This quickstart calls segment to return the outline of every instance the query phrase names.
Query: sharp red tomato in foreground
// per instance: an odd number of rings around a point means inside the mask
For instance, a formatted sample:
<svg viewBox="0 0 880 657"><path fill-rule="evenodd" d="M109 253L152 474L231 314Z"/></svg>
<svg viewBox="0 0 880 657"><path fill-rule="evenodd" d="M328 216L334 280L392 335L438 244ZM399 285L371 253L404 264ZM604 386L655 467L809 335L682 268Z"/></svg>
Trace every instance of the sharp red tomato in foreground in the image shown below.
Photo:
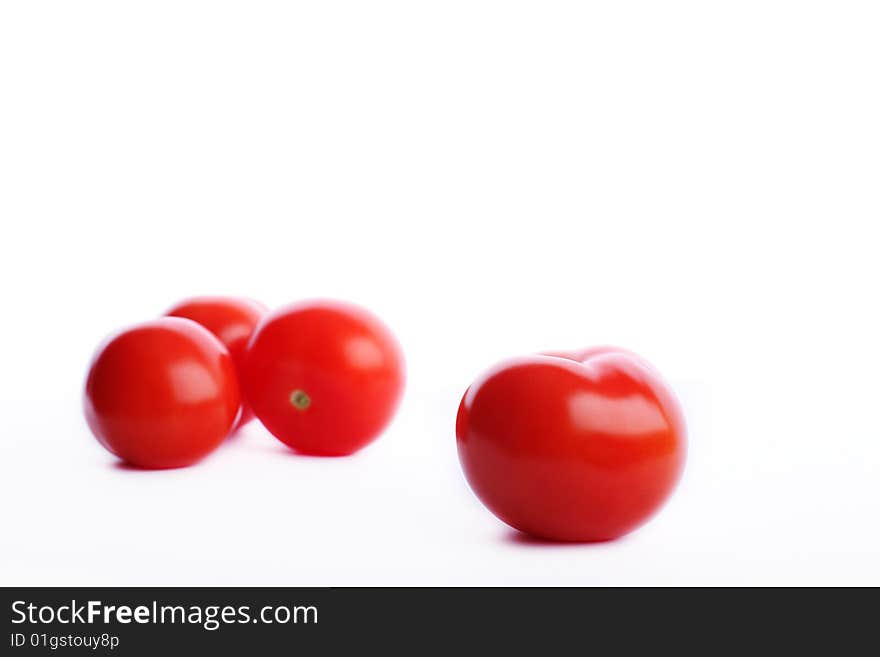
<svg viewBox="0 0 880 657"><path fill-rule="evenodd" d="M247 347L242 380L246 395L256 415L271 433L287 445L304 454L334 456L351 454L374 440L391 420L402 394L405 376L403 354L395 338L384 324L368 311L353 305L334 301L310 301L285 307L268 314L256 329Z"/></svg>
<svg viewBox="0 0 880 657"><path fill-rule="evenodd" d="M456 428L459 457L467 479L477 496L496 516L513 527L536 537L561 541L599 541L617 538L635 529L656 512L671 494L683 471L686 454L686 429L683 415L675 395L652 366L633 353L609 346L580 351L539 355L507 361L490 370L470 386L460 403Z"/></svg>
<svg viewBox="0 0 880 657"><path fill-rule="evenodd" d="M90 366L85 387L84 402L86 419L94 435L111 452L130 464L145 468L169 468L187 466L199 460L218 446L229 433L239 413L240 395L234 366L228 351L221 342L204 327L188 319L165 317L124 330L109 338L97 351Z"/></svg>
<svg viewBox="0 0 880 657"><path fill-rule="evenodd" d="M241 372L246 345L251 335L261 319L268 311L268 307L253 299L221 296L201 296L187 299L178 303L166 312L166 316L182 317L195 321L211 331L228 349L238 372ZM243 425L253 418L253 412L243 399L241 415L237 426Z"/></svg>

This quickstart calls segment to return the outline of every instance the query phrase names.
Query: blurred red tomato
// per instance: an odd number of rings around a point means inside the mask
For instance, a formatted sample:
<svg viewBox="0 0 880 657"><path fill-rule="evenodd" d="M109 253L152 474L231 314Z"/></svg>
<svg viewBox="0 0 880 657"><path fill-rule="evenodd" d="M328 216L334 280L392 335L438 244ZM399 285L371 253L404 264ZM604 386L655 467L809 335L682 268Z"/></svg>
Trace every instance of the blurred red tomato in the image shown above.
<svg viewBox="0 0 880 657"><path fill-rule="evenodd" d="M180 302L167 311L164 315L186 318L197 322L213 333L227 348L240 375L245 350L248 340L262 317L268 312L268 308L260 302L246 298L215 296L201 296L187 299ZM241 415L237 426L241 426L253 418L253 412L243 398Z"/></svg>
<svg viewBox="0 0 880 657"><path fill-rule="evenodd" d="M170 468L190 465L205 456L220 444L230 431L239 411L240 397L236 374L228 350L205 328L190 320L166 317L147 322L124 330L110 337L97 351L90 366L85 386L84 403L86 419L94 435L108 450L129 463L143 468Z"/></svg>
<svg viewBox="0 0 880 657"><path fill-rule="evenodd" d="M248 345L242 379L246 395L256 415L274 436L299 452L315 455L348 455L374 440L392 418L401 396L405 379L403 354L395 338L380 320L366 310L350 304L332 301L310 301L285 307L268 314L257 328Z"/></svg>
<svg viewBox="0 0 880 657"><path fill-rule="evenodd" d="M656 370L635 354L609 346L580 351L531 356L502 363L479 378L466 392L459 407L456 430L459 457L468 482L485 505L504 522L528 534L552 540L593 541L612 539L632 531L656 512L672 492L683 470L686 452L686 427L679 404Z"/></svg>

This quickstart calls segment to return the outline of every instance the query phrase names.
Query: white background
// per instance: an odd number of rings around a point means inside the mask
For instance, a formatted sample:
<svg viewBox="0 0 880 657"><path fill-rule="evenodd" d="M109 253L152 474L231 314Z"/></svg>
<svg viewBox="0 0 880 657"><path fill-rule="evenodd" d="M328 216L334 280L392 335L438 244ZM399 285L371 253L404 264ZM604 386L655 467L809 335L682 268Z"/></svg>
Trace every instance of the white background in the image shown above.
<svg viewBox="0 0 880 657"><path fill-rule="evenodd" d="M4 2L0 8L0 274L3 308L0 347L0 583L7 585L704 584L880 584L880 411L877 225L880 207L880 9L875 2L307 2L174 2ZM409 385L401 411L385 436L353 458L327 460L296 456L254 423L197 467L143 473L120 468L90 435L81 416L81 388L88 358L102 337L119 326L154 316L183 296L200 293L246 294L274 305L317 295L352 299L378 312L399 336L408 357ZM466 486L454 450L454 417L461 392L481 370L507 355L611 342L640 352L664 372L683 400L691 431L688 473L667 508L648 525L623 540L599 545L545 545L522 538L486 512Z"/></svg>

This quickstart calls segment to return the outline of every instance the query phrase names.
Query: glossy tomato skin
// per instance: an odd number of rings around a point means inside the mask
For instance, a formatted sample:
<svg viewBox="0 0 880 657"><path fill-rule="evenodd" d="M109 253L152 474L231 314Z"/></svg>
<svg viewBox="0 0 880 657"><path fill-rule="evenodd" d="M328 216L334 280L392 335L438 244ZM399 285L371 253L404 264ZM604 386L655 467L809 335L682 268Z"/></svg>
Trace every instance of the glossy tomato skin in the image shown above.
<svg viewBox="0 0 880 657"><path fill-rule="evenodd" d="M195 463L219 445L229 433L239 412L240 396L234 365L227 349L204 327L188 319L164 317L123 330L107 339L93 357L85 383L84 408L87 422L94 435L112 453L132 465L153 469L182 467Z"/></svg>
<svg viewBox="0 0 880 657"><path fill-rule="evenodd" d="M602 541L620 537L647 521L669 497L683 472L686 454L686 429L683 415L675 395L652 366L633 353L609 346L587 350L526 357L501 363L478 379L466 392L459 407L456 430L459 456L467 480L478 497L497 517L518 530L540 538L559 541Z"/></svg>
<svg viewBox="0 0 880 657"><path fill-rule="evenodd" d="M371 313L354 305L336 301L318 300L294 304L272 312L263 319L248 344L242 379L246 395L256 415L273 435L292 448L304 454L324 456L339 456L353 453L374 440L391 420L402 395L405 379L404 357L397 341L385 325Z"/></svg>
<svg viewBox="0 0 880 657"><path fill-rule="evenodd" d="M262 317L269 311L263 303L248 298L217 296L199 296L183 300L168 310L164 315L186 318L194 321L205 327L221 341L229 351L238 372L242 369L245 350L249 339ZM241 413L237 426L241 426L253 419L253 413L248 404L243 400Z"/></svg>

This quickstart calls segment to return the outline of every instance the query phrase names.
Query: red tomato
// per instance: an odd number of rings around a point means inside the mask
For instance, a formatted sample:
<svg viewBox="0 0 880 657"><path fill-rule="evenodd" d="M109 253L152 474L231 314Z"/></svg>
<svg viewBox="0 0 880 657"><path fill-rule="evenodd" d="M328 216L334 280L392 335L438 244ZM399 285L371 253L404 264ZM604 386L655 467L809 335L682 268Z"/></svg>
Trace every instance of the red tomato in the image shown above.
<svg viewBox="0 0 880 657"><path fill-rule="evenodd" d="M405 379L403 354L395 338L379 319L365 310L349 304L331 301L311 301L288 306L275 311L265 317L250 340L245 360L243 386L256 415L273 435L289 446L304 454L334 456L352 454L376 438L393 416L401 396Z"/></svg>
<svg viewBox="0 0 880 657"><path fill-rule="evenodd" d="M682 474L686 453L686 427L679 403L654 368L636 355L616 348L602 347L577 352L537 355L504 362L483 375L466 391L458 411L456 431L459 456L466 478L481 501L499 518L516 529L541 538L564 541L602 541L622 536L645 522L668 498Z"/></svg>
<svg viewBox="0 0 880 657"><path fill-rule="evenodd" d="M250 299L216 296L204 296L190 298L180 302L165 313L166 315L186 318L197 322L213 333L229 350L237 370L240 374L247 342L262 317L268 312L268 308L259 302ZM243 425L253 418L253 413L248 404L243 399L242 412L237 426Z"/></svg>
<svg viewBox="0 0 880 657"><path fill-rule="evenodd" d="M96 352L87 375L84 399L86 419L94 435L108 450L129 463L143 468L170 468L190 465L205 456L220 444L231 429L239 411L240 395L233 363L228 351L207 329L187 319L165 317L128 328L110 337Z"/></svg>

